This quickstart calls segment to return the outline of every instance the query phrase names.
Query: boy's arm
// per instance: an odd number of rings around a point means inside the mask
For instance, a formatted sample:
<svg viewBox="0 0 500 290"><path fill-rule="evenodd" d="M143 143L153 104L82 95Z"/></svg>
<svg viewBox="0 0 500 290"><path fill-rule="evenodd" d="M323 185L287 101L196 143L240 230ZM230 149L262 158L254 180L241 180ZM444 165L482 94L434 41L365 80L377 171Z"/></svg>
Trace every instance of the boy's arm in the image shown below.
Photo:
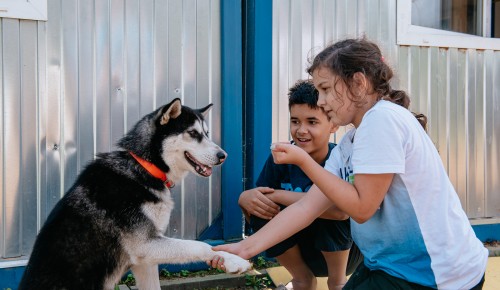
<svg viewBox="0 0 500 290"><path fill-rule="evenodd" d="M273 190L275 191L267 194L266 195L269 199L278 204L281 204L285 206L288 206L296 202L302 198L306 193L302 192L289 191L283 190ZM340 210L334 205L332 204L326 211L322 213L319 217L325 219L340 220L344 220L349 218L349 216Z"/></svg>
<svg viewBox="0 0 500 290"><path fill-rule="evenodd" d="M242 192L238 200L238 204L242 210L244 214L247 221L249 221L251 215L253 215L260 218L269 220L277 214L279 213L280 207L270 199L264 194L271 193L275 190L268 187L259 187L251 189Z"/></svg>

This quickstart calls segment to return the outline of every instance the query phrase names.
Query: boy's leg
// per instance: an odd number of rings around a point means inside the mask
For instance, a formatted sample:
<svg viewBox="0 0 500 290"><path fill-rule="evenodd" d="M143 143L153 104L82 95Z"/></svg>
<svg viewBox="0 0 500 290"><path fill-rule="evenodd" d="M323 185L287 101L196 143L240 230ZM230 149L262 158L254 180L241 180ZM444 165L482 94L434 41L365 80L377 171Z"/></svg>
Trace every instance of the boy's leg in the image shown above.
<svg viewBox="0 0 500 290"><path fill-rule="evenodd" d="M290 273L292 277L293 290L312 290L316 289L317 283L316 278L304 261L298 246L296 245L287 250L282 254L276 257L279 263L287 269Z"/></svg>
<svg viewBox="0 0 500 290"><path fill-rule="evenodd" d="M329 290L341 290L347 281L346 274L346 266L349 255L349 250L342 250L344 251L326 252L322 252L327 264L328 268L328 286Z"/></svg>

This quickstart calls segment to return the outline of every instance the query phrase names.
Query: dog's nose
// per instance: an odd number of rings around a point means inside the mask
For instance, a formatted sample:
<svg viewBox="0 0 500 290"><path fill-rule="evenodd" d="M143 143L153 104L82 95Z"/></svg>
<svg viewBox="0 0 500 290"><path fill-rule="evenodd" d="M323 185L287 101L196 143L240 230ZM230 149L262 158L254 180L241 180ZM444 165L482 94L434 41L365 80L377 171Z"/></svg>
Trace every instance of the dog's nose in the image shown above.
<svg viewBox="0 0 500 290"><path fill-rule="evenodd" d="M226 158L226 156L227 156L225 152L221 151L218 151L216 155L219 160L219 163L217 164L220 164L224 162Z"/></svg>

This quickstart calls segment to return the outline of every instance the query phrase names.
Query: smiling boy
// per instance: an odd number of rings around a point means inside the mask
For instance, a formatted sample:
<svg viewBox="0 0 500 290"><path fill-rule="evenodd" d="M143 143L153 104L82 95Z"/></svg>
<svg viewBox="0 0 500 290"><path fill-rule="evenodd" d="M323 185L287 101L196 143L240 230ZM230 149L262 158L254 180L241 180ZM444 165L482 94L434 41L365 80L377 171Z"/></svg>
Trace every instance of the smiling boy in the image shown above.
<svg viewBox="0 0 500 290"><path fill-rule="evenodd" d="M346 282L346 269L349 253L352 243L348 216L332 207L306 228L293 236L267 250L266 255L277 259L279 263L287 269L292 276L293 289L316 289L316 276L328 276L328 283L329 289L341 289ZM252 230L257 231L284 208L299 200L309 189L314 184L300 168L294 165L279 165L274 163L271 154L261 172L256 183L257 187L245 191L241 194L238 202ZM330 135L338 129L338 125L332 124L323 110L317 106L318 93L310 81L298 81L289 91L290 131L294 144L302 148L319 164L324 165L335 145L329 142Z"/></svg>

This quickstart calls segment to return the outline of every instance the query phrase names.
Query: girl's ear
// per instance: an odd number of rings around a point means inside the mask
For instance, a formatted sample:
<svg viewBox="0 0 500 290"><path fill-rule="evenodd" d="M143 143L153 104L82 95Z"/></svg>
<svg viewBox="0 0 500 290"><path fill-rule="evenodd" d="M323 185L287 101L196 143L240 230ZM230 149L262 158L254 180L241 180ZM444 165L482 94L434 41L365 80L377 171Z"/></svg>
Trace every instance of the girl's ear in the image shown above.
<svg viewBox="0 0 500 290"><path fill-rule="evenodd" d="M353 76L353 83L355 87L354 90L355 93L356 91L357 96L362 96L366 94L367 94L368 89L369 85L368 79L367 79L366 75L360 72L356 72Z"/></svg>

